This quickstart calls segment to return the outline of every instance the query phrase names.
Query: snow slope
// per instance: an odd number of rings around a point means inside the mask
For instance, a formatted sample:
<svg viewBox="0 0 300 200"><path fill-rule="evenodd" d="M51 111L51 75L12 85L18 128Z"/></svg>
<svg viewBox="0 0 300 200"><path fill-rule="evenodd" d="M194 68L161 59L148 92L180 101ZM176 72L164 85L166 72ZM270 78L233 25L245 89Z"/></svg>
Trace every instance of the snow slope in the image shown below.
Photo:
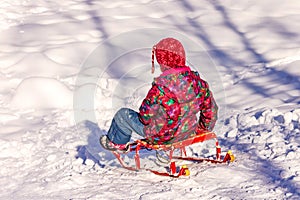
<svg viewBox="0 0 300 200"><path fill-rule="evenodd" d="M298 1L292 0L287 3L279 0L267 0L259 2L226 0L222 1L171 0L113 1L73 0L57 1L5 0L0 3L0 165L0 199L213 199L300 199L300 193L300 130L300 73L299 69L300 59L300 5ZM152 78L159 74L158 69L154 75L150 73L152 45L160 39L169 36L180 38L186 48L189 64L209 82L220 108L220 118L215 129L224 151L232 149L237 161L229 165L190 164L191 176L178 179L160 177L145 171L133 172L122 169L114 157L108 152L102 149L98 143L99 136L107 131L114 113L119 108L124 106L137 109L150 86ZM210 142L188 148L189 153L211 156L214 151ZM155 153L145 151L142 155L142 165L162 170L155 162ZM131 153L126 160L133 163Z"/></svg>

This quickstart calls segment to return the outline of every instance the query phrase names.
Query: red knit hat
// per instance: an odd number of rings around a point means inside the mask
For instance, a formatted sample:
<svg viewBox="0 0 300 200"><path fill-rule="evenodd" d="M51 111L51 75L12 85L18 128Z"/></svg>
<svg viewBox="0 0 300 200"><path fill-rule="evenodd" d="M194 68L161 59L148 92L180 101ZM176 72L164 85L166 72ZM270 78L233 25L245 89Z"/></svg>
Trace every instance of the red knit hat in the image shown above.
<svg viewBox="0 0 300 200"><path fill-rule="evenodd" d="M154 73L154 54L155 56L157 61L160 65L164 65L173 68L180 67L184 67L186 59L185 55L185 51L183 45L177 40L173 38L166 38L161 40L158 44L154 45L152 49L152 73Z"/></svg>

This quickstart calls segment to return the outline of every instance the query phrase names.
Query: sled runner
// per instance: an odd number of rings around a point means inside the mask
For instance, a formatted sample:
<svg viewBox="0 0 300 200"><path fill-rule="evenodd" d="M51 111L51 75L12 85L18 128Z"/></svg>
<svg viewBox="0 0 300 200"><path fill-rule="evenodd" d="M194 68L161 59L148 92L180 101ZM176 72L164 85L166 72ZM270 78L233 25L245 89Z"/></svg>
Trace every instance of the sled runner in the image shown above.
<svg viewBox="0 0 300 200"><path fill-rule="evenodd" d="M183 175L187 176L191 173L185 164L178 170L175 160L183 160L195 162L206 162L218 164L225 163L233 162L235 158L234 157L230 150L223 158L221 155L221 147L220 147L215 133L207 131L202 132L194 135L190 137L185 140L177 142L170 144L152 144L147 141L147 139L137 140L133 142L128 144L128 149L129 148L127 152L123 152L113 151L112 152L116 157L120 163L125 169L137 171L143 169L151 172L158 175L164 176L168 176L177 178ZM169 172L159 172L151 169L147 169L141 168L140 159L140 149L155 150L159 150L168 151L168 159L170 162L169 168ZM186 151L185 147L194 144L202 142L213 139L214 139L216 143L216 152L215 159L204 158L194 157L188 157ZM135 152L135 167L128 166L122 158L122 154L125 154L129 152ZM180 156L173 156L174 151L180 149Z"/></svg>

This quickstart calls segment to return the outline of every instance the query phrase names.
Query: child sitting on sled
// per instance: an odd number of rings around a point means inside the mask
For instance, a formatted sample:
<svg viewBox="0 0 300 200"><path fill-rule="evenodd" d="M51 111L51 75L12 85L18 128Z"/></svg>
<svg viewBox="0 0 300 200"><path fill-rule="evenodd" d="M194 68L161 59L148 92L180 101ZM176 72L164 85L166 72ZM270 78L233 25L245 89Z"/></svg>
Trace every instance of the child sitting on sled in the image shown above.
<svg viewBox="0 0 300 200"><path fill-rule="evenodd" d="M126 152L128 149L128 143L133 132L145 137L150 144L169 144L187 139L187 138L204 130L210 131L214 128L217 117L217 112L218 108L216 103L206 81L200 78L198 72L192 71L186 64L186 59L184 47L179 41L173 38L165 38L157 44L153 46L152 53L152 73L154 73L154 56L160 66L162 74L153 81L152 86L142 103L138 112L128 108L122 108L116 113L113 119L108 133L100 138L100 143L105 149L113 151L121 151Z"/></svg>

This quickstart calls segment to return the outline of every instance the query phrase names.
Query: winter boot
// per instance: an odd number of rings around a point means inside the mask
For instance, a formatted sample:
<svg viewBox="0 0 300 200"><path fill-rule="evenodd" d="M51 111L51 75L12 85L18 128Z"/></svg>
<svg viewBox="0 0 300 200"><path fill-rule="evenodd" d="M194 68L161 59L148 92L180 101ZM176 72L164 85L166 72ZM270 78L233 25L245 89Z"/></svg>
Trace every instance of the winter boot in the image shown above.
<svg viewBox="0 0 300 200"><path fill-rule="evenodd" d="M125 153L129 152L130 148L128 144L116 144L110 141L106 135L104 135L100 137L99 141L102 147L107 150L112 151L116 151L121 153Z"/></svg>

